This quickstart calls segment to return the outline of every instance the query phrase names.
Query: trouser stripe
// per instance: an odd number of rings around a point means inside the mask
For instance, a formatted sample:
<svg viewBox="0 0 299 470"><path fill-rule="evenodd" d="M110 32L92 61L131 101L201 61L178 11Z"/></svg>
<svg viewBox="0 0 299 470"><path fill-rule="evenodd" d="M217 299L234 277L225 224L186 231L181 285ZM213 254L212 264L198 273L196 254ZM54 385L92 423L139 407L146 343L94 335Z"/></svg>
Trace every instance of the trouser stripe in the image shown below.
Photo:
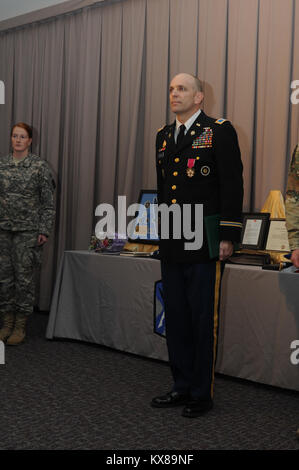
<svg viewBox="0 0 299 470"><path fill-rule="evenodd" d="M211 396L213 399L214 387L214 382L215 366L216 360L217 344L218 332L219 310L220 287L221 281L221 261L217 261L216 264L215 280L214 297L214 328L213 335L214 339L213 346L213 368L212 372L211 391Z"/></svg>

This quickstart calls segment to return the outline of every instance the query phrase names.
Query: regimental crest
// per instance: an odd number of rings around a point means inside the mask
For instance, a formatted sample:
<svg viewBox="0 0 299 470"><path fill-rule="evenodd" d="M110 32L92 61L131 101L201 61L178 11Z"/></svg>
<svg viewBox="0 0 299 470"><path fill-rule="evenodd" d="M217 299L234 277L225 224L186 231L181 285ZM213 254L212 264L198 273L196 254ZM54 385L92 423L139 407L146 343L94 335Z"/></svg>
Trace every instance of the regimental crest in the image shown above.
<svg viewBox="0 0 299 470"><path fill-rule="evenodd" d="M213 133L212 129L209 127L205 127L203 132L202 132L200 136L193 140L192 144L192 148L194 149L203 148L210 148L212 147Z"/></svg>
<svg viewBox="0 0 299 470"><path fill-rule="evenodd" d="M167 144L166 140L164 140L162 146L159 150L160 153L162 153L166 150L166 146Z"/></svg>
<svg viewBox="0 0 299 470"><path fill-rule="evenodd" d="M163 337L166 337L165 325L165 308L163 294L163 290L162 281L160 280L156 282L155 281L154 298L154 309L153 313L154 325L154 333L155 333Z"/></svg>

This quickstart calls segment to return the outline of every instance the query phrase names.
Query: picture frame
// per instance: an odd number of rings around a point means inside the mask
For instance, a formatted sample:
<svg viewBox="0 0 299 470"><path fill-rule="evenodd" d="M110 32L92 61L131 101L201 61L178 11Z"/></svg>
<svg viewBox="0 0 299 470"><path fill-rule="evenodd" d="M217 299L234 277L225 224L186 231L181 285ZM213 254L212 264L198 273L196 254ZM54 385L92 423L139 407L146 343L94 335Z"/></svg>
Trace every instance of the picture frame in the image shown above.
<svg viewBox="0 0 299 470"><path fill-rule="evenodd" d="M244 249L255 250L263 250L265 246L267 238L269 226L270 213L243 213L243 224L241 236L241 241L240 248Z"/></svg>
<svg viewBox="0 0 299 470"><path fill-rule="evenodd" d="M153 212L154 211L150 212L150 206L154 204L158 204L157 194L157 190L146 190L142 189L139 195L138 204L139 204L146 208L144 214L136 213L135 218L133 222L133 229L128 238L129 242L134 243L138 243L155 245L159 245L158 227L158 223L153 216Z"/></svg>
<svg viewBox="0 0 299 470"><path fill-rule="evenodd" d="M287 228L286 227L286 218L274 218L270 220L269 227L266 244L266 250L270 251L289 252L290 250Z"/></svg>

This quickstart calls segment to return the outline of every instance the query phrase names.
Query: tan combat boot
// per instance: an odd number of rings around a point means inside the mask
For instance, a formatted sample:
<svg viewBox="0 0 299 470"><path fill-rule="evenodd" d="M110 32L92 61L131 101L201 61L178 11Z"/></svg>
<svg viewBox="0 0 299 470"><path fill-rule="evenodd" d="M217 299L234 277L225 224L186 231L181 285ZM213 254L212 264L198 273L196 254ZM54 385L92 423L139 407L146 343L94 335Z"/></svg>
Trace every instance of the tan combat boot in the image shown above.
<svg viewBox="0 0 299 470"><path fill-rule="evenodd" d="M13 313L5 313L3 314L2 315L3 323L2 327L0 331L0 341L1 341L5 342L12 332L14 327L15 319L15 314Z"/></svg>
<svg viewBox="0 0 299 470"><path fill-rule="evenodd" d="M17 313L15 319L15 323L14 328L11 335L9 337L6 342L7 345L16 345L22 343L24 340L26 335L26 331L25 329L28 316L26 315Z"/></svg>

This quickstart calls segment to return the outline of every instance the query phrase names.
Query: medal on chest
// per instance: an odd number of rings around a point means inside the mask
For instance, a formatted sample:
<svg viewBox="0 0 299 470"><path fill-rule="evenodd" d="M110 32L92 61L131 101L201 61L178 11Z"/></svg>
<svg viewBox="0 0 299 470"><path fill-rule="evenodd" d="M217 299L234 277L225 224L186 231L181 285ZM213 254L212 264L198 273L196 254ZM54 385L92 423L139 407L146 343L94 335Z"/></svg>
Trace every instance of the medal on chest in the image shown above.
<svg viewBox="0 0 299 470"><path fill-rule="evenodd" d="M194 166L195 164L195 159L188 159L187 167L186 172L187 176L190 178L194 176L195 172Z"/></svg>

